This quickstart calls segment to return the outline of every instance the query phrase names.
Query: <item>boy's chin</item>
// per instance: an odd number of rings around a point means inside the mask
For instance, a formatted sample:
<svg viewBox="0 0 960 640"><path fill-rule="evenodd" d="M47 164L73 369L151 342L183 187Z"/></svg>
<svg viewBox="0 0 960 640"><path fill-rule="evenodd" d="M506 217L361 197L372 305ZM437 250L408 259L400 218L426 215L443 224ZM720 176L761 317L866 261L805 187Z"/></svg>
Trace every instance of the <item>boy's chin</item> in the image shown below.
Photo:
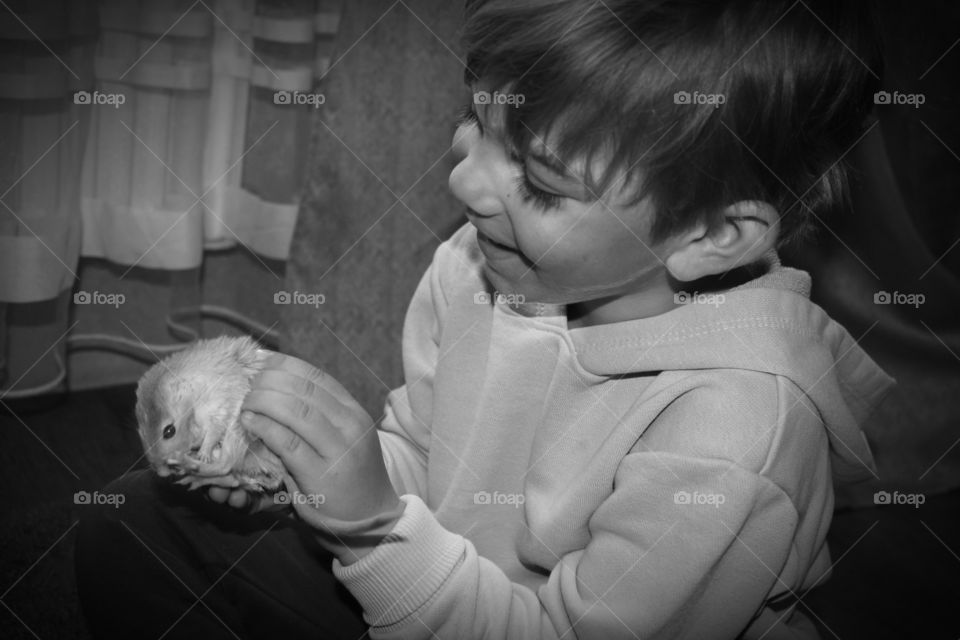
<svg viewBox="0 0 960 640"><path fill-rule="evenodd" d="M507 296L511 296L525 301L548 302L547 300L541 299L543 291L537 291L537 287L533 286L534 282L523 282L529 278L521 278L519 279L511 278L500 272L486 260L483 267L485 277L490 284L494 292Z"/></svg>
<svg viewBox="0 0 960 640"><path fill-rule="evenodd" d="M511 278L500 272L485 261L484 266L484 275L495 292L509 298L529 303L540 303L558 305L569 304L582 301L582 297L572 293L567 296L550 289L537 281L535 272L531 270L524 274L519 278Z"/></svg>
<svg viewBox="0 0 960 640"><path fill-rule="evenodd" d="M484 273L494 292L511 299L529 303L540 303L554 305L589 305L593 303L604 303L630 294L636 290L637 282L633 280L598 286L584 286L576 289L559 290L544 284L539 280L535 271L529 270L512 278L485 262Z"/></svg>

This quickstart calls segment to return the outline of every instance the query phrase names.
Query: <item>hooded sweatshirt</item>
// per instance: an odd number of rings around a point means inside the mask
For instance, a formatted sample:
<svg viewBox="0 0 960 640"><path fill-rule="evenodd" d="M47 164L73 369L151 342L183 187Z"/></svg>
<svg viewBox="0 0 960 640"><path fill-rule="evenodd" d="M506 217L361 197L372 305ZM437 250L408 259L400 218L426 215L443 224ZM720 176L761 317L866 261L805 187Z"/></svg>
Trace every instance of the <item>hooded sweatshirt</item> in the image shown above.
<svg viewBox="0 0 960 640"><path fill-rule="evenodd" d="M810 278L805 272L783 267L771 253L759 277L722 292L686 296L686 303L655 317L595 326L569 328L563 306L519 304L488 289L474 227L467 225L439 247L410 304L403 331L404 386L390 392L379 434L389 475L405 506L394 529L367 555L347 567L334 560L334 573L361 603L373 638L690 638L809 638L817 634L802 612L804 591L828 577L831 563L825 540L833 509L832 476L850 480L876 475L871 453L859 426L893 382L837 323L809 300Z"/></svg>

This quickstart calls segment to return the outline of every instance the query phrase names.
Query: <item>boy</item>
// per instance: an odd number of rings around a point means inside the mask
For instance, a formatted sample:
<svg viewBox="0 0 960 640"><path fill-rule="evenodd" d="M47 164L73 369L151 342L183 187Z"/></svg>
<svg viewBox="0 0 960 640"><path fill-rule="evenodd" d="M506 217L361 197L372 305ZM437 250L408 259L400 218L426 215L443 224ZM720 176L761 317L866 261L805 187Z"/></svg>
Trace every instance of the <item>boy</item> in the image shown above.
<svg viewBox="0 0 960 640"><path fill-rule="evenodd" d="M817 636L801 597L830 573L825 539L833 508L832 476L852 479L873 473L872 459L859 425L892 383L846 332L809 301L809 276L779 264L775 248L802 235L815 217L843 200L844 176L839 161L858 138L870 102L872 49L857 9L840 2L468 2L465 39L472 104L463 115L452 145L459 159L449 186L466 207L468 223L440 247L410 302L403 335L405 385L391 393L379 428L338 383L301 360L275 354L245 401L244 426L281 457L288 472L296 512L308 528L265 515L211 513L241 533L226 533L182 508L185 499L143 476L120 485L129 503L165 505L86 523L80 533L79 572L87 610L102 631L103 601L154 595L150 614L187 610L167 631L259 635L258 621L280 636L334 631L338 620L356 623L322 574L321 548L333 554L333 573L362 607L374 638L790 638ZM137 549L136 531L164 550L163 564L140 591L117 567L97 573L91 568L111 544L120 562ZM255 543L249 552L273 563L226 563L211 549L238 539ZM246 494L213 488L212 499L243 507ZM238 584L214 592L221 576ZM136 517L128 532L115 520ZM182 575L187 594L167 574Z"/></svg>

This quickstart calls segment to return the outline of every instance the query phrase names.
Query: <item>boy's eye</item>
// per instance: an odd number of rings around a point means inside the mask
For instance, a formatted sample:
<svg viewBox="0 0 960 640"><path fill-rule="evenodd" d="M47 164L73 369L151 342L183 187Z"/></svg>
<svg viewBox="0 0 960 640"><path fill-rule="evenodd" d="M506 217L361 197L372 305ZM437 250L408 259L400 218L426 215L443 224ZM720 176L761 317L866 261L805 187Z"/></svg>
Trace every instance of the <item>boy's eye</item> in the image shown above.
<svg viewBox="0 0 960 640"><path fill-rule="evenodd" d="M517 178L517 187L522 199L526 204L531 202L539 209L545 211L558 208L561 203L562 196L558 194L547 192L539 188L531 182L524 170ZM474 110L472 104L467 104L458 112L455 124L458 127L473 124L477 125L482 136L483 128L478 115ZM524 167L524 158L515 150L511 149L508 153L512 161Z"/></svg>
<svg viewBox="0 0 960 640"><path fill-rule="evenodd" d="M563 196L557 194L544 191L532 183L525 172L518 176L516 182L518 190L525 203L533 202L536 207L543 211L545 211L559 208Z"/></svg>
<svg viewBox="0 0 960 640"><path fill-rule="evenodd" d="M455 126L458 127L473 124L477 124L482 134L482 127L480 124L479 117L473 109L471 105L468 104L461 108L456 117Z"/></svg>

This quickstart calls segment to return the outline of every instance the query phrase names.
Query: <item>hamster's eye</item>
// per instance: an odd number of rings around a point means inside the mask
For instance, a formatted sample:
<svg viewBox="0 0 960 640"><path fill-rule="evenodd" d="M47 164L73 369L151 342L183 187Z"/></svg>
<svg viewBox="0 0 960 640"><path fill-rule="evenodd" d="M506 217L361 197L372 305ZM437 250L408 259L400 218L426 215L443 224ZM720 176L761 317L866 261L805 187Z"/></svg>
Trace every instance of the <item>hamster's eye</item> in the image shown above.
<svg viewBox="0 0 960 640"><path fill-rule="evenodd" d="M175 425L171 423L167 425L163 428L162 434L164 439L169 439L173 437L176 433L176 429Z"/></svg>

